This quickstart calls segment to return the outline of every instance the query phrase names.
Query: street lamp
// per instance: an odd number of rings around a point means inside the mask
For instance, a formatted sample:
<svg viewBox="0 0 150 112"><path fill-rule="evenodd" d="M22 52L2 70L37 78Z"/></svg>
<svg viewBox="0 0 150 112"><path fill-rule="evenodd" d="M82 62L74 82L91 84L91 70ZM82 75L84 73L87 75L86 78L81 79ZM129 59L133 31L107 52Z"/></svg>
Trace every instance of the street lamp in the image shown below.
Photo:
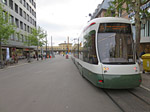
<svg viewBox="0 0 150 112"><path fill-rule="evenodd" d="M46 35L46 54L45 59L46 59L48 54L47 51L47 46L48 42L47 37Z"/></svg>
<svg viewBox="0 0 150 112"><path fill-rule="evenodd" d="M66 41L64 41L65 45L64 51L66 55L67 50L67 46Z"/></svg>
<svg viewBox="0 0 150 112"><path fill-rule="evenodd" d="M78 48L78 59L79 57L79 38L75 38L72 40L76 41L74 40L78 40L78 45L77 43L78 47L77 50Z"/></svg>

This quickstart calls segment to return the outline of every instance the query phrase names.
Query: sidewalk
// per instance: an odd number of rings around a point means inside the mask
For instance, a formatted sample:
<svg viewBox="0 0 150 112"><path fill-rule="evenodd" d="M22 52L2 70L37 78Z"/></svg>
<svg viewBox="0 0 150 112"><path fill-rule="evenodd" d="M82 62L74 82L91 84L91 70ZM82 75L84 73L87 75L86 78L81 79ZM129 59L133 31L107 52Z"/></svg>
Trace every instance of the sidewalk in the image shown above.
<svg viewBox="0 0 150 112"><path fill-rule="evenodd" d="M14 67L19 66L25 64L38 62L37 59L35 59L31 58L31 62L27 62L29 61L26 59L22 59L18 60L18 63L9 64L4 67L3 69ZM40 58L39 61L42 61ZM44 58L43 60L45 60Z"/></svg>
<svg viewBox="0 0 150 112"><path fill-rule="evenodd" d="M38 61L37 61L37 57L36 59L32 58L31 57L31 62L27 62L29 61L26 59L18 60L18 64L17 62L16 65L20 65L26 63L32 63L36 62L41 61L44 61L45 59L42 60L41 59L40 57ZM46 61L48 59L49 59L51 58L47 58Z"/></svg>
<svg viewBox="0 0 150 112"><path fill-rule="evenodd" d="M143 88L148 90L149 92L150 90L150 73L143 73L145 74L141 73L142 78L142 82L141 87L143 87Z"/></svg>
<svg viewBox="0 0 150 112"><path fill-rule="evenodd" d="M143 64L138 65L140 66L140 71L142 78L142 82L141 87L143 87L143 88L148 90L149 92L150 90L150 72L143 73Z"/></svg>

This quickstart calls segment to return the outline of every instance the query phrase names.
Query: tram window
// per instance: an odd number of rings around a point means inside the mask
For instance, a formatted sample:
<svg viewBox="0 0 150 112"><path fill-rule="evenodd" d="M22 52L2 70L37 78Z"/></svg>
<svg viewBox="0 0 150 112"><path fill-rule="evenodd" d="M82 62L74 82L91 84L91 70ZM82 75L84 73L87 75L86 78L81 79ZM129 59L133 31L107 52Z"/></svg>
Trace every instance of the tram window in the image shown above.
<svg viewBox="0 0 150 112"><path fill-rule="evenodd" d="M98 64L98 61L96 53L95 39L96 31L95 32L94 30L90 32L84 36L83 49L83 61L93 64Z"/></svg>
<svg viewBox="0 0 150 112"><path fill-rule="evenodd" d="M112 64L116 63L115 64L119 63L117 64L124 64L133 63L135 62L134 58L133 39L131 34L127 34L111 33L99 33L98 36L97 42L99 55L100 57L100 59L102 63Z"/></svg>
<svg viewBox="0 0 150 112"><path fill-rule="evenodd" d="M125 33L128 34L126 33L131 34L131 25L130 24L122 23L101 23L99 29L99 33L115 33L113 32L118 33Z"/></svg>

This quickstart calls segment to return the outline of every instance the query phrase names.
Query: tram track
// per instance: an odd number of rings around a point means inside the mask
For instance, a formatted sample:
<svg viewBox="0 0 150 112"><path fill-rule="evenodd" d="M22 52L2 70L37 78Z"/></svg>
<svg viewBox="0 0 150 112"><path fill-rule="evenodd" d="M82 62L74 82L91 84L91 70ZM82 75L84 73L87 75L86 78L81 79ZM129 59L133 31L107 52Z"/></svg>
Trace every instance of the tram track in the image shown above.
<svg viewBox="0 0 150 112"><path fill-rule="evenodd" d="M122 112L150 112L150 92L143 89L144 88L139 87L138 89L121 90L113 90L103 89L103 90L106 94L117 106Z"/></svg>
<svg viewBox="0 0 150 112"><path fill-rule="evenodd" d="M104 89L103 90L106 94L112 101L115 105L116 104L117 107L123 112L125 112L123 108L114 100L108 92Z"/></svg>
<svg viewBox="0 0 150 112"><path fill-rule="evenodd" d="M143 96L139 95L136 93L130 90L128 90L129 92L130 93L144 102L148 105L150 105L150 101L146 101L145 97L144 99ZM149 92L149 94L150 94L150 93Z"/></svg>

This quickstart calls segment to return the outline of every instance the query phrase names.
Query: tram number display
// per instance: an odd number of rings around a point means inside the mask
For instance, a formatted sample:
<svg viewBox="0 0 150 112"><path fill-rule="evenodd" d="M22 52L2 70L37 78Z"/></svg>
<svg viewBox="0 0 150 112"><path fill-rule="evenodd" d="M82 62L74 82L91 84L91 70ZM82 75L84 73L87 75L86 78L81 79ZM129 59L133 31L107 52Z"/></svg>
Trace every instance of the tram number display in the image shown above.
<svg viewBox="0 0 150 112"><path fill-rule="evenodd" d="M99 29L99 33L131 33L131 25L130 24L120 23L101 23Z"/></svg>

